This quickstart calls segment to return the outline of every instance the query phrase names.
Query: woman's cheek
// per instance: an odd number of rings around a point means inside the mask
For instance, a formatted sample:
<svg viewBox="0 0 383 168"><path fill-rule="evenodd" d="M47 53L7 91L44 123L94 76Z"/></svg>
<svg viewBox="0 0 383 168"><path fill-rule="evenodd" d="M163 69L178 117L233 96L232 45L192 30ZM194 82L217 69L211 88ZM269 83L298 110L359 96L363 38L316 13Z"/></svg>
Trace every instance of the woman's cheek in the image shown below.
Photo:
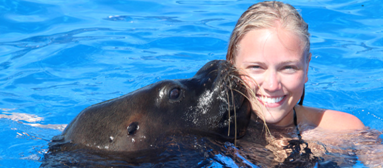
<svg viewBox="0 0 383 168"><path fill-rule="evenodd" d="M305 82L305 77L304 79L303 75L295 75L294 77L292 76L284 78L285 79L283 83L284 86L288 88L290 89L288 90L294 90L302 88L302 86L303 86Z"/></svg>

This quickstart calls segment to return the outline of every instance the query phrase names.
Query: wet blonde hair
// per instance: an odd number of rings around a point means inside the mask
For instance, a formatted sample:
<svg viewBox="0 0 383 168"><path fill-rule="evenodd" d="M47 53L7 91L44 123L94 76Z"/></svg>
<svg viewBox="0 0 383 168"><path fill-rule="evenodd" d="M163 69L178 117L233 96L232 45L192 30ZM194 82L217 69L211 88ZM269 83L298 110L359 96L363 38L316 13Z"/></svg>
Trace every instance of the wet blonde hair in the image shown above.
<svg viewBox="0 0 383 168"><path fill-rule="evenodd" d="M305 59L308 60L310 47L309 35L308 29L308 25L303 19L297 10L291 5L276 1L266 1L255 4L251 6L242 14L237 23L231 35L231 36L226 57L226 61L227 60L234 63L238 48L238 44L247 32L257 29L272 28L277 26L275 21L280 21L281 27L299 36L302 41L304 45L304 53L306 57Z"/></svg>

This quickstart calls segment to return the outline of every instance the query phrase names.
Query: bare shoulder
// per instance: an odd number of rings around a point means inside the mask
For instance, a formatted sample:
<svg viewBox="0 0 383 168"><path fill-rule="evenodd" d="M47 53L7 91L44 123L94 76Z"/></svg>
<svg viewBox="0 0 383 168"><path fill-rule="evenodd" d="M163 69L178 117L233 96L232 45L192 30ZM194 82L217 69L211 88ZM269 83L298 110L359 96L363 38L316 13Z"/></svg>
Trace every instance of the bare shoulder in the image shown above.
<svg viewBox="0 0 383 168"><path fill-rule="evenodd" d="M359 119L355 116L351 114L335 110L321 109L309 107L301 107L303 111L304 111L309 115L308 119L314 124L321 128L328 129L336 131L349 130L353 130L364 129L365 127L361 120Z"/></svg>
<svg viewBox="0 0 383 168"><path fill-rule="evenodd" d="M324 112L322 121L320 125L322 125L325 127L332 127L333 129L340 130L351 130L362 129L365 127L361 120L359 119L355 116L351 114L343 112L332 110L325 110Z"/></svg>

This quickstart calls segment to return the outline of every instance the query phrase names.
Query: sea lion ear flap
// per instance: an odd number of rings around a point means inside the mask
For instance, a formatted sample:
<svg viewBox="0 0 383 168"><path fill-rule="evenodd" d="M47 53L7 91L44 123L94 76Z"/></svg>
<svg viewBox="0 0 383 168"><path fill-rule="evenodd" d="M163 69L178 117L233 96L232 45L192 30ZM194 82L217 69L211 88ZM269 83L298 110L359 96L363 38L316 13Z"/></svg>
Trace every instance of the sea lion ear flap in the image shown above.
<svg viewBox="0 0 383 168"><path fill-rule="evenodd" d="M300 100L298 104L302 106L303 104L305 93L305 86L304 86L302 95Z"/></svg>

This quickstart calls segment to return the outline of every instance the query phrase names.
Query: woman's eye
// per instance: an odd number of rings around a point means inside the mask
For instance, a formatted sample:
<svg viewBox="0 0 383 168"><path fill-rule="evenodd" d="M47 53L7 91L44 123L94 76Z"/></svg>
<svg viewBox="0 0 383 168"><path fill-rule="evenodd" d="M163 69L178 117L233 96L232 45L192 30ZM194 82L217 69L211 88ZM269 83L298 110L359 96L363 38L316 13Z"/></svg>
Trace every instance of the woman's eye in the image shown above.
<svg viewBox="0 0 383 168"><path fill-rule="evenodd" d="M262 67L258 66L249 66L250 69L260 69Z"/></svg>
<svg viewBox="0 0 383 168"><path fill-rule="evenodd" d="M284 67L283 67L282 71L289 72L287 73L292 73L298 70L298 68L294 66L286 66Z"/></svg>
<svg viewBox="0 0 383 168"><path fill-rule="evenodd" d="M172 99L177 99L180 95L180 89L179 88L175 88L171 90L169 94L169 98Z"/></svg>
<svg viewBox="0 0 383 168"><path fill-rule="evenodd" d="M284 69L295 69L295 67L291 66L288 66L284 67Z"/></svg>
<svg viewBox="0 0 383 168"><path fill-rule="evenodd" d="M250 65L245 69L251 74L258 74L263 73L265 69L263 69L265 68L259 65Z"/></svg>

